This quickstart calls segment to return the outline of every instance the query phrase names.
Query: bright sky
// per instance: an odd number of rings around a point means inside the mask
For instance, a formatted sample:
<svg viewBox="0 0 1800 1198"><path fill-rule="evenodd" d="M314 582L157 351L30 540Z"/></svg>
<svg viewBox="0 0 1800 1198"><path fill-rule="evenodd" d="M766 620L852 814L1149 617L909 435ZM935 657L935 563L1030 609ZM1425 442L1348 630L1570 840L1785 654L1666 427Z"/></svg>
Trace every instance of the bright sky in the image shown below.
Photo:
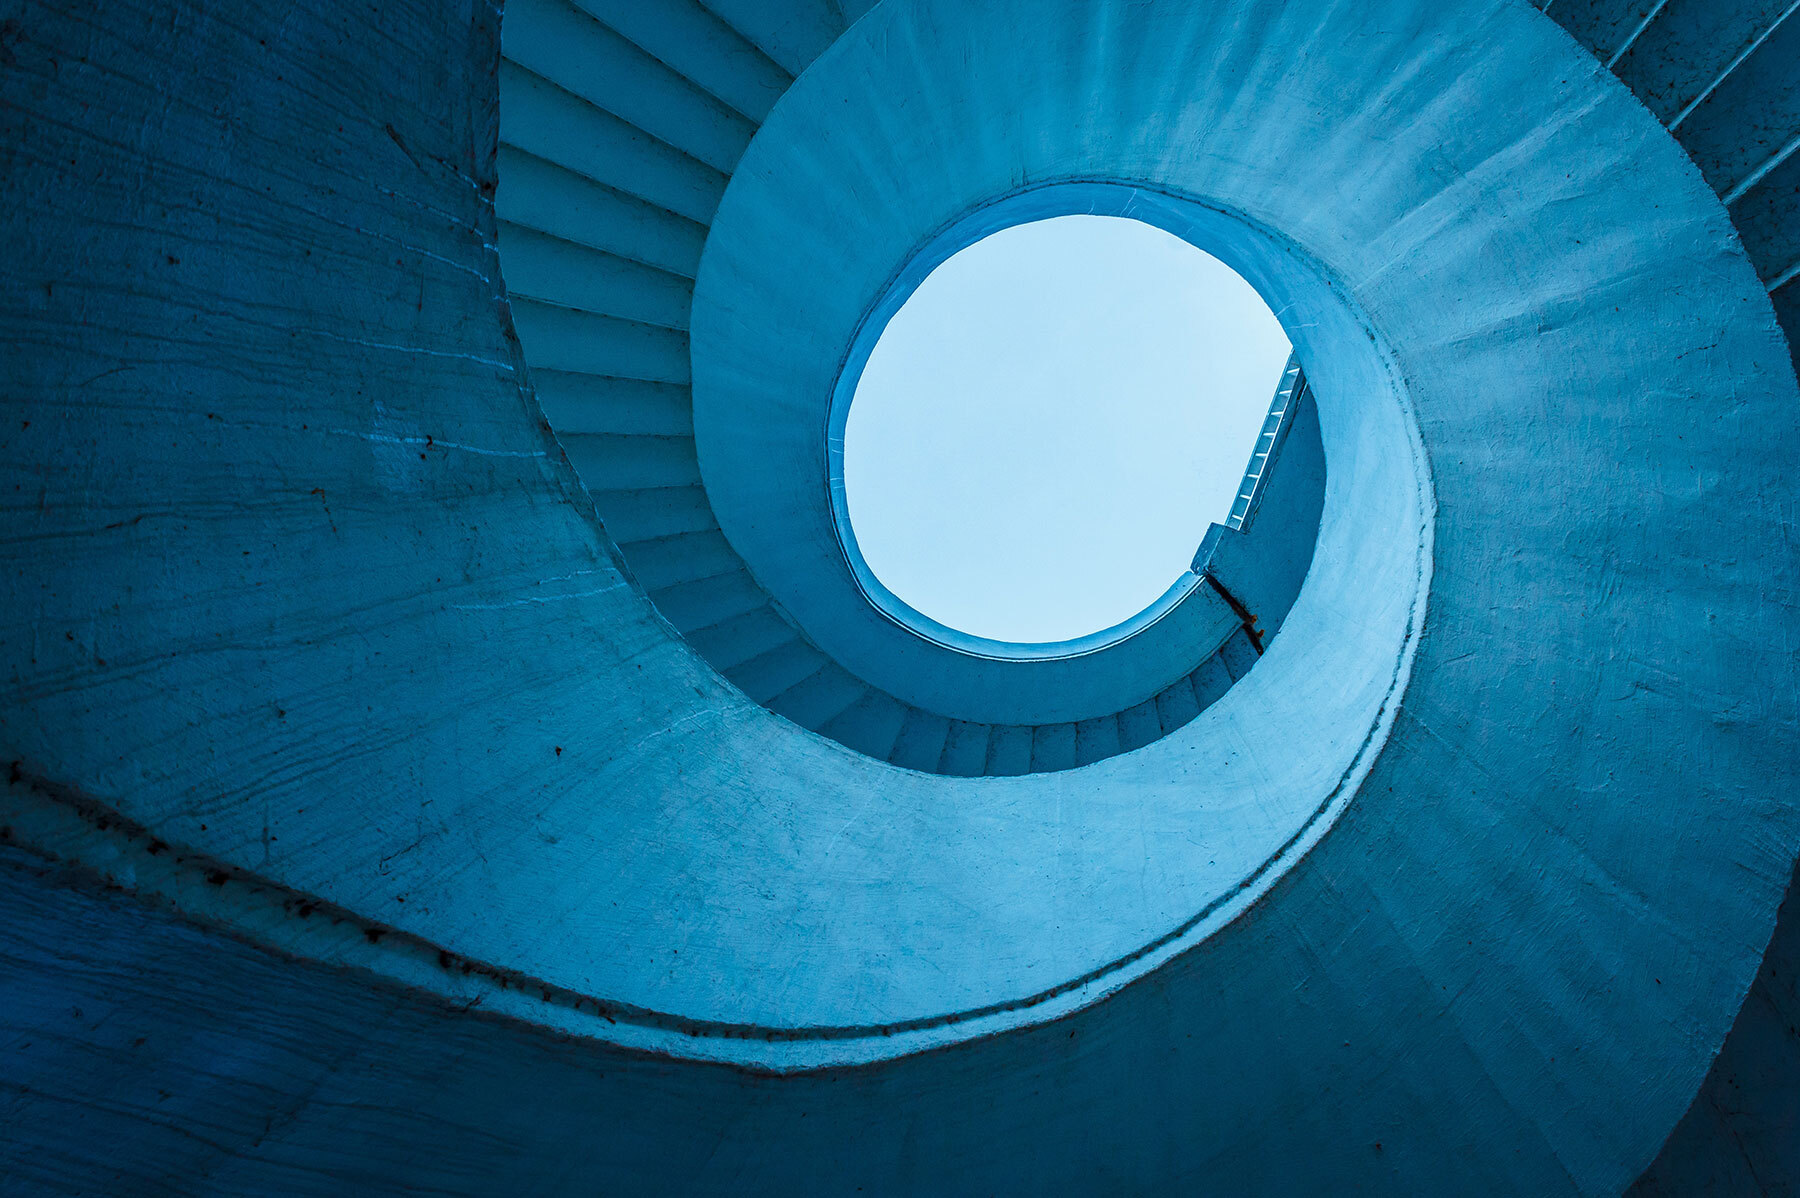
<svg viewBox="0 0 1800 1198"><path fill-rule="evenodd" d="M1186 570L1209 524L1225 518L1291 348L1279 325L1254 289L1223 263L1161 229L1121 217L1068 216L1012 227L963 250L936 269L888 323L858 384L845 428L844 473L850 521L868 568L899 598L943 624L972 634L1016 642L1056 641L1100 631L1132 616L1155 600Z"/></svg>

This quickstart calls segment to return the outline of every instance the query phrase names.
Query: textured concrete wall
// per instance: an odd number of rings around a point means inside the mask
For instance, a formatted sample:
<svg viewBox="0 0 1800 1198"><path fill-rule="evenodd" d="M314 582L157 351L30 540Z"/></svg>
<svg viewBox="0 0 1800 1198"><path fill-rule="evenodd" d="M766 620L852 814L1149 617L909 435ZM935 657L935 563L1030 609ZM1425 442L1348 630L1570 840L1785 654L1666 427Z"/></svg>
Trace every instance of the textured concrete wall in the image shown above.
<svg viewBox="0 0 1800 1198"><path fill-rule="evenodd" d="M1213 858L1224 766L1140 788L1155 753L1040 780L924 781L814 739L734 695L670 634L621 571L520 379L492 251L493 11L119 7L5 12L1 197L17 250L5 260L5 742L4 954L6 1173L22 1187L296 1192L310 1189L1095 1190L1611 1192L1632 1180L1690 1098L1750 981L1792 864L1795 725L1786 493L1795 388L1767 301L1712 196L1631 98L1516 5L1386 2L1352 12L1324 5L882 6L811 102L842 102L845 79L960 59L1000 96L1015 86L1143 131L1170 93L1119 86L1180 70L1246 136L1271 95L1309 115L1307 203L1282 222L1370 314L1415 402L1439 500L1430 618L1393 736L1336 828L1250 907L1132 985L1049 1021L870 1066L779 1077L619 1047L651 1018L744 1009L800 1020L1015 988L1193 913ZM1331 478L1356 478L1353 404L1325 420ZM1285 768L1240 739L1238 780ZM1284 792L1241 783L1241 814Z"/></svg>

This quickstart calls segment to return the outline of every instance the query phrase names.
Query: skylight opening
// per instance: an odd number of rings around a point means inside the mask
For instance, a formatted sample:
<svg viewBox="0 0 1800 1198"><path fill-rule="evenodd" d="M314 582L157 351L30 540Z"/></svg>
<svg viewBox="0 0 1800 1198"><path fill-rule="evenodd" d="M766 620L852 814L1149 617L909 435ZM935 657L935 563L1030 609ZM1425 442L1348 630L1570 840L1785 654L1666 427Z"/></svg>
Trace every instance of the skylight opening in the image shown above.
<svg viewBox="0 0 1800 1198"><path fill-rule="evenodd" d="M1060 642L1090 636L1130 621L1182 580L1210 523L1225 521L1290 353L1288 337L1254 288L1222 262L1170 233L1134 219L1082 215L1041 220L1001 230L956 253L933 270L886 324L862 372L844 421L842 472L850 535L870 573L907 607L962 634L1017 644Z"/></svg>

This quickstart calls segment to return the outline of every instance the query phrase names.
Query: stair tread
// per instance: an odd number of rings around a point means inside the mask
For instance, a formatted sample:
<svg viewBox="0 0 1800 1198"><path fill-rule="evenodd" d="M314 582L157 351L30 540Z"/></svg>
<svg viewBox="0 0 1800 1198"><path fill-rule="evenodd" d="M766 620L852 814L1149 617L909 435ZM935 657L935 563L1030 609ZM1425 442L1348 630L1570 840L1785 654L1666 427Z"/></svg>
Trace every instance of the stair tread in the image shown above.
<svg viewBox="0 0 1800 1198"><path fill-rule="evenodd" d="M1035 726L1032 731L1031 772L1050 772L1072 768L1076 763L1077 729L1074 723L1059 723Z"/></svg>
<svg viewBox="0 0 1800 1198"><path fill-rule="evenodd" d="M1018 776L1029 772L1032 747L1032 728L1015 725L997 725L992 728L989 741L987 762L984 771L988 776Z"/></svg>
<svg viewBox="0 0 1800 1198"><path fill-rule="evenodd" d="M759 124L792 82L792 75L696 0L661 0L655 5L638 0L574 0L577 5L674 70L723 101L751 121Z"/></svg>
<svg viewBox="0 0 1800 1198"><path fill-rule="evenodd" d="M731 172L758 126L593 16L565 0L508 0L502 31L503 56L722 173Z"/></svg>
<svg viewBox="0 0 1800 1198"><path fill-rule="evenodd" d="M532 367L531 381L547 420L559 434L633 435L692 438L692 394L686 385Z"/></svg>
<svg viewBox="0 0 1800 1198"><path fill-rule="evenodd" d="M682 533L718 529L716 518L704 489L697 486L591 492L598 512L609 536L617 543L627 543Z"/></svg>
<svg viewBox="0 0 1800 1198"><path fill-rule="evenodd" d="M822 669L806 677L769 701L767 705L771 710L812 731L819 731L839 715L869 694L872 688L833 663L827 662Z"/></svg>
<svg viewBox="0 0 1800 1198"><path fill-rule="evenodd" d="M846 27L828 0L703 0L706 6L731 28L796 77L834 42Z"/></svg>
<svg viewBox="0 0 1800 1198"><path fill-rule="evenodd" d="M1773 170L1732 205L1731 215L1746 250L1763 280L1769 284L1800 261L1800 153L1796 153Z"/></svg>
<svg viewBox="0 0 1800 1198"><path fill-rule="evenodd" d="M1087 765L1119 754L1121 750L1119 719L1117 715L1081 721L1076 726L1075 761L1076 765Z"/></svg>
<svg viewBox="0 0 1800 1198"><path fill-rule="evenodd" d="M562 307L523 297L510 300L514 324L531 368L637 379L686 386L691 381L687 334L676 330Z"/></svg>
<svg viewBox="0 0 1800 1198"><path fill-rule="evenodd" d="M1612 69L1666 125L1672 121L1704 94L1733 63L1774 27L1777 20L1794 5L1794 0L1733 0L1732 4L1711 0L1670 0Z"/></svg>
<svg viewBox="0 0 1800 1198"><path fill-rule="evenodd" d="M700 579L656 589L647 588L651 599L669 622L679 630L710 625L768 602L768 595L744 569L715 578Z"/></svg>
<svg viewBox="0 0 1800 1198"><path fill-rule="evenodd" d="M1185 677L1158 694L1155 699L1161 735L1168 735L1192 720L1199 713L1199 706L1191 683Z"/></svg>
<svg viewBox="0 0 1800 1198"><path fill-rule="evenodd" d="M1800 133L1800 13L1788 18L1673 130L1713 188L1726 196Z"/></svg>
<svg viewBox="0 0 1800 1198"><path fill-rule="evenodd" d="M787 642L720 671L754 701L765 703L829 664L829 659L794 633Z"/></svg>
<svg viewBox="0 0 1800 1198"><path fill-rule="evenodd" d="M949 731L950 720L915 707L910 708L888 758L895 765L926 772L934 772L943 752Z"/></svg>
<svg viewBox="0 0 1800 1198"><path fill-rule="evenodd" d="M509 294L591 313L687 332L692 300L692 281L626 258L576 244L520 226L501 223L498 240Z"/></svg>
<svg viewBox="0 0 1800 1198"><path fill-rule="evenodd" d="M563 433L558 435L568 458L590 493L617 491L698 487L702 484L691 438L634 436L605 434Z"/></svg>
<svg viewBox="0 0 1800 1198"><path fill-rule="evenodd" d="M1213 654L1189 676L1189 683L1194 693L1199 710L1203 710L1221 698L1234 682L1234 678L1227 666L1222 649Z"/></svg>
<svg viewBox="0 0 1800 1198"><path fill-rule="evenodd" d="M1646 19L1656 12L1660 0L1556 0L1548 14L1605 64L1624 48Z"/></svg>
<svg viewBox="0 0 1800 1198"><path fill-rule="evenodd" d="M1229 637L1216 653L1216 657L1222 661L1234 682L1242 678L1254 667L1260 656L1247 633L1241 627Z"/></svg>
<svg viewBox="0 0 1800 1198"><path fill-rule="evenodd" d="M868 693L826 724L820 731L848 747L878 759L886 759L892 751L908 709L906 705L880 691L871 689Z"/></svg>
<svg viewBox="0 0 1800 1198"><path fill-rule="evenodd" d="M498 152L498 188L495 207L500 218L518 227L529 228L571 244L584 245L691 279L696 275L706 235L706 226L627 192L609 186L511 145L501 145Z"/></svg>
<svg viewBox="0 0 1800 1198"><path fill-rule="evenodd" d="M796 630L765 605L706 628L689 631L686 635L688 640L715 669L725 672L795 639Z"/></svg>
<svg viewBox="0 0 1800 1198"><path fill-rule="evenodd" d="M726 176L642 130L504 59L500 69L500 141L699 223L708 224L724 190Z"/></svg>
<svg viewBox="0 0 1800 1198"><path fill-rule="evenodd" d="M646 590L659 590L685 582L730 574L743 568L741 559L718 530L674 535L656 540L621 545L628 564Z"/></svg>
<svg viewBox="0 0 1800 1198"><path fill-rule="evenodd" d="M1120 752L1129 752L1154 742L1162 733L1160 717L1155 700L1150 699L1121 711L1118 716Z"/></svg>
<svg viewBox="0 0 1800 1198"><path fill-rule="evenodd" d="M964 721L950 721L947 728L946 741L937 766L937 771L947 775L973 777L985 774L991 729L989 725Z"/></svg>

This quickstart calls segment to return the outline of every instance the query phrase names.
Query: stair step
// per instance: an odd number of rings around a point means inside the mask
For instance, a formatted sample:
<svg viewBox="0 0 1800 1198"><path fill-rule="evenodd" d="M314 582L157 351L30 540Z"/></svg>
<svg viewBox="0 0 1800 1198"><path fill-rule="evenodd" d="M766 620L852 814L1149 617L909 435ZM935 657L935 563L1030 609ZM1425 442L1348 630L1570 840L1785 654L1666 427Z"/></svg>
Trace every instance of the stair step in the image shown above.
<svg viewBox="0 0 1800 1198"><path fill-rule="evenodd" d="M1117 715L1103 718L1080 721L1076 726L1075 761L1077 765L1086 765L1117 755L1121 750L1119 720Z"/></svg>
<svg viewBox="0 0 1800 1198"><path fill-rule="evenodd" d="M633 542L678 534L718 529L716 518L704 489L697 486L591 492L597 510L609 536L617 543Z"/></svg>
<svg viewBox="0 0 1800 1198"><path fill-rule="evenodd" d="M1160 734L1166 735L1175 731L1192 720L1199 713L1199 706L1192 686L1184 676L1180 681L1160 692L1155 698Z"/></svg>
<svg viewBox="0 0 1800 1198"><path fill-rule="evenodd" d="M565 241L521 226L503 223L499 227L498 244L509 294L568 308L686 332L692 301L692 283L688 279L611 254Z"/></svg>
<svg viewBox="0 0 1800 1198"><path fill-rule="evenodd" d="M1076 748L1077 736L1076 725L1071 722L1036 726L1033 730L1031 756L1031 772L1051 772L1072 768L1076 763Z"/></svg>
<svg viewBox="0 0 1800 1198"><path fill-rule="evenodd" d="M575 0L579 6L653 56L727 104L758 125L791 84L794 76L695 0L661 0L653 5L640 0Z"/></svg>
<svg viewBox="0 0 1800 1198"><path fill-rule="evenodd" d="M1030 772L1033 736L1031 727L1011 725L997 725L992 728L989 741L988 756L984 771L988 776L1018 776Z"/></svg>
<svg viewBox="0 0 1800 1198"><path fill-rule="evenodd" d="M687 334L674 330L560 307L525 298L511 299L513 320L531 368L554 370L686 385L691 381Z"/></svg>
<svg viewBox="0 0 1800 1198"><path fill-rule="evenodd" d="M910 708L888 758L895 765L924 772L935 772L948 736L950 720L917 708Z"/></svg>
<svg viewBox="0 0 1800 1198"><path fill-rule="evenodd" d="M909 708L883 692L872 690L823 726L820 731L847 747L884 761L892 751Z"/></svg>
<svg viewBox="0 0 1800 1198"><path fill-rule="evenodd" d="M1120 712L1118 716L1120 752L1129 752L1154 742L1162 734L1160 717L1155 700L1151 699Z"/></svg>
<svg viewBox="0 0 1800 1198"><path fill-rule="evenodd" d="M735 615L749 611L767 602L768 596L745 569L720 577L697 580L651 591L650 598L675 628L684 632L688 629L711 625Z"/></svg>
<svg viewBox="0 0 1800 1198"><path fill-rule="evenodd" d="M1656 15L1662 0L1558 0L1548 8L1549 15L1604 63L1612 59L1641 33L1647 19Z"/></svg>
<svg viewBox="0 0 1800 1198"><path fill-rule="evenodd" d="M504 59L500 67L500 141L702 224L709 224L727 180L725 175L638 128Z"/></svg>
<svg viewBox="0 0 1800 1198"><path fill-rule="evenodd" d="M795 638L796 630L778 615L767 603L756 609L705 628L695 629L686 633L686 638L704 658L717 669L725 671L773 649Z"/></svg>
<svg viewBox="0 0 1800 1198"><path fill-rule="evenodd" d="M1260 656L1256 650L1247 633L1241 627L1231 635L1219 650L1217 656L1221 658L1234 681L1243 677L1253 668Z"/></svg>
<svg viewBox="0 0 1800 1198"><path fill-rule="evenodd" d="M568 0L507 0L502 28L503 57L661 140L721 173L730 174L758 126Z"/></svg>
<svg viewBox="0 0 1800 1198"><path fill-rule="evenodd" d="M690 389L683 385L543 369L533 365L530 377L546 417L558 432L677 437L692 437L692 402Z"/></svg>
<svg viewBox="0 0 1800 1198"><path fill-rule="evenodd" d="M796 636L784 644L721 672L755 702L765 703L829 664L829 660L819 651Z"/></svg>
<svg viewBox="0 0 1800 1198"><path fill-rule="evenodd" d="M1742 195L1732 206L1731 216L1747 252L1765 283L1771 284L1800 260L1800 153L1796 153Z"/></svg>
<svg viewBox="0 0 1800 1198"><path fill-rule="evenodd" d="M945 745L941 753L937 768L938 772L948 775L969 777L980 776L985 773L989 749L990 725L960 721L949 721Z"/></svg>
<svg viewBox="0 0 1800 1198"><path fill-rule="evenodd" d="M637 197L605 185L512 146L502 145L498 150L496 208L500 218L516 226L530 228L573 244L582 244L691 279L697 272L707 230L706 226Z"/></svg>
<svg viewBox="0 0 1800 1198"><path fill-rule="evenodd" d="M1204 710L1223 696L1233 683L1234 678L1226 664L1222 649L1211 656L1189 676L1189 683L1195 694L1198 710Z"/></svg>
<svg viewBox="0 0 1800 1198"><path fill-rule="evenodd" d="M703 0L707 7L735 31L758 48L791 75L797 76L833 43L846 27L829 0Z"/></svg>
<svg viewBox="0 0 1800 1198"><path fill-rule="evenodd" d="M702 486L692 438L566 433L559 436L571 463L591 493Z"/></svg>
<svg viewBox="0 0 1800 1198"><path fill-rule="evenodd" d="M1797 0L1670 0L1612 69L1667 126L1699 100L1739 59L1747 56Z"/></svg>
<svg viewBox="0 0 1800 1198"><path fill-rule="evenodd" d="M646 590L658 590L685 582L733 573L743 568L742 560L719 530L680 534L660 539L620 545L633 572Z"/></svg>
<svg viewBox="0 0 1800 1198"><path fill-rule="evenodd" d="M1711 186L1730 202L1733 193L1793 141L1800 128L1800 17L1800 13L1782 22L1674 131Z"/></svg>
<svg viewBox="0 0 1800 1198"><path fill-rule="evenodd" d="M870 693L872 688L833 663L828 662L824 668L805 678L769 701L767 707L808 730L818 731Z"/></svg>

